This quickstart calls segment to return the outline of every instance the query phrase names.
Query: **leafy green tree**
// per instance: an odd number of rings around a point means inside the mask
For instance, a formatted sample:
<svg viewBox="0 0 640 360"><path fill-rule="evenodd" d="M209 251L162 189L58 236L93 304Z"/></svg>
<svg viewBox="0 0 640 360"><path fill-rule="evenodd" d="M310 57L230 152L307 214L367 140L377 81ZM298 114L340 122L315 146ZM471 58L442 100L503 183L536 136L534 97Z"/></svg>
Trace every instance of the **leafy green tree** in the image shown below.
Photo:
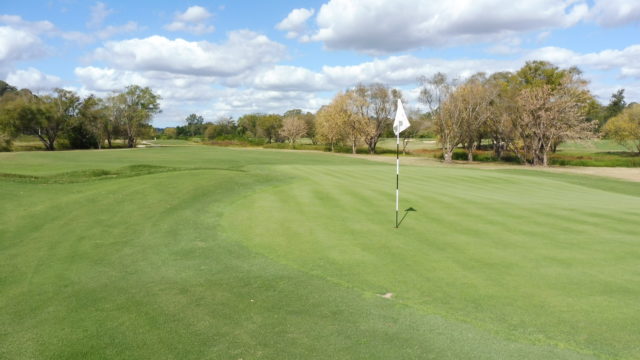
<svg viewBox="0 0 640 360"><path fill-rule="evenodd" d="M76 149L101 148L105 138L105 124L108 120L106 107L103 100L93 95L91 95L82 101L79 107L77 116L71 119L70 123L65 133L71 147Z"/></svg>
<svg viewBox="0 0 640 360"><path fill-rule="evenodd" d="M137 85L131 85L124 89L126 90L118 95L118 100L123 106L122 123L128 147L135 147L139 137L148 133L152 116L160 112L159 99L159 95L157 95L148 87L143 88Z"/></svg>
<svg viewBox="0 0 640 360"><path fill-rule="evenodd" d="M16 88L3 81L0 81L0 151L11 151L14 139L18 134L16 126L16 119L23 103L22 96L31 96L30 92L26 91L18 92Z"/></svg>
<svg viewBox="0 0 640 360"><path fill-rule="evenodd" d="M13 86L12 86L4 81L0 80L0 97L2 97L5 93L16 92L17 92L17 88Z"/></svg>
<svg viewBox="0 0 640 360"><path fill-rule="evenodd" d="M233 136L237 134L238 128L234 120L230 117L221 117L214 123L209 123L206 127L205 133L205 137L210 140L225 136Z"/></svg>
<svg viewBox="0 0 640 360"><path fill-rule="evenodd" d="M275 114L267 114L259 117L256 125L257 125L258 136L265 138L267 143L270 143L275 140L279 140L279 132L283 124L283 120L281 115Z"/></svg>
<svg viewBox="0 0 640 360"><path fill-rule="evenodd" d="M635 104L627 108L626 108L619 114L608 121L603 128L605 136L616 141L623 146L640 154L640 104Z"/></svg>
<svg viewBox="0 0 640 360"><path fill-rule="evenodd" d="M252 114L248 114L244 115L239 118L237 123L239 128L240 128L241 134L250 137L257 137L258 129L257 131L259 117L264 114L254 113Z"/></svg>
<svg viewBox="0 0 640 360"><path fill-rule="evenodd" d="M77 115L80 99L74 92L61 89L54 89L54 96L47 95L41 97L31 96L23 97L15 119L15 126L22 134L37 136L39 140L43 143L46 149L51 151L55 150L56 142L69 123L71 119Z"/></svg>
<svg viewBox="0 0 640 360"><path fill-rule="evenodd" d="M624 93L625 89L620 89L612 94L609 104L605 107L604 112L604 122L608 121L609 119L614 117L618 115L625 109L627 105L625 99Z"/></svg>
<svg viewBox="0 0 640 360"><path fill-rule="evenodd" d="M165 138L169 139L173 139L177 138L177 134L176 129L175 127L167 127L166 129L165 127L162 133Z"/></svg>
<svg viewBox="0 0 640 360"><path fill-rule="evenodd" d="M203 130L204 118L200 115L199 115L193 113L185 118L185 121L189 137L190 136L195 136L203 134Z"/></svg>

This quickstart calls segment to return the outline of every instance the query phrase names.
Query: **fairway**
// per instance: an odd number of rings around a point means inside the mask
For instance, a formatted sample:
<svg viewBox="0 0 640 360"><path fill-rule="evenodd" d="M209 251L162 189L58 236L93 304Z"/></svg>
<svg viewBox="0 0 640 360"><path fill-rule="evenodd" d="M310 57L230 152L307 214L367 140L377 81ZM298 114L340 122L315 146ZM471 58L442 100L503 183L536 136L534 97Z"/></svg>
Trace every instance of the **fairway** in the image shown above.
<svg viewBox="0 0 640 360"><path fill-rule="evenodd" d="M398 229L394 228L395 165L323 153L219 148L204 146L174 146L130 150L0 153L0 358L14 359L596 359L640 359L640 184L596 177L527 170L489 170L448 166L401 166L401 209L412 207L418 211L407 213Z"/></svg>

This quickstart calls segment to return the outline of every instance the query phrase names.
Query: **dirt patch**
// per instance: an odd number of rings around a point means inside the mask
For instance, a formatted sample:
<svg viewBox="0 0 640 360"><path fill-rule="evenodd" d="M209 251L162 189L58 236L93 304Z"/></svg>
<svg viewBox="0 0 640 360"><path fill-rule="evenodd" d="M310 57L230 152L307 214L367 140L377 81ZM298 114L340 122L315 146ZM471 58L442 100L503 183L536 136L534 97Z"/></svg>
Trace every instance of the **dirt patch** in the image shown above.
<svg viewBox="0 0 640 360"><path fill-rule="evenodd" d="M393 295L394 294L389 292L384 294L380 294L378 295L386 299L391 299Z"/></svg>
<svg viewBox="0 0 640 360"><path fill-rule="evenodd" d="M542 167L535 167L520 165L514 165L491 163L478 163L480 162L469 163L461 161L455 161L451 164L445 164L441 161L433 158L423 157L406 156L401 158L401 164L407 165L424 166L439 166L446 167L450 166L459 167L474 168L490 170L499 169L519 169L535 171L540 171L559 172L606 177L620 179L629 181L640 182L640 168L606 167L584 167L568 166L562 167L558 166ZM367 155L337 154L344 156L388 163L395 164L395 157L379 155Z"/></svg>

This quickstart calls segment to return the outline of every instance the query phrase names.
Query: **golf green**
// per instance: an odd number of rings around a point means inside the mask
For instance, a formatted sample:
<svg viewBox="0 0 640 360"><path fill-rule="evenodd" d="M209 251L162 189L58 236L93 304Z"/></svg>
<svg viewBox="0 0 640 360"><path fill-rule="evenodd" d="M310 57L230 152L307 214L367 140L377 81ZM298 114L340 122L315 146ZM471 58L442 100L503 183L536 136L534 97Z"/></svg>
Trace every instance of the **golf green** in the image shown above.
<svg viewBox="0 0 640 360"><path fill-rule="evenodd" d="M9 153L0 156L0 358L33 359L173 358L180 359L536 359L639 358L640 348L640 184L609 179L523 170L486 170L438 166L402 166L401 171L401 207L417 210L404 213L399 229L394 228L395 166L323 153L236 149L193 146L127 150Z"/></svg>

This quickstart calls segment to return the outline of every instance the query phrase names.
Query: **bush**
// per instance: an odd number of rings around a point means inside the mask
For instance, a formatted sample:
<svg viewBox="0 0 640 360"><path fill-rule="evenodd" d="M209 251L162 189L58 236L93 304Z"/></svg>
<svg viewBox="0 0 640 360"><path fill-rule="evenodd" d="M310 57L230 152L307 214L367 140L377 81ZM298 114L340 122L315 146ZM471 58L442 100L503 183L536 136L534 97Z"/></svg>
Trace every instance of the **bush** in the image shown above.
<svg viewBox="0 0 640 360"><path fill-rule="evenodd" d="M83 149L98 148L98 141L96 136L81 122L79 122L68 128L66 132L66 137L70 148L75 149Z"/></svg>
<svg viewBox="0 0 640 360"><path fill-rule="evenodd" d="M12 138L8 135L4 133L0 132L0 152L5 152L12 151L12 147L13 143Z"/></svg>

